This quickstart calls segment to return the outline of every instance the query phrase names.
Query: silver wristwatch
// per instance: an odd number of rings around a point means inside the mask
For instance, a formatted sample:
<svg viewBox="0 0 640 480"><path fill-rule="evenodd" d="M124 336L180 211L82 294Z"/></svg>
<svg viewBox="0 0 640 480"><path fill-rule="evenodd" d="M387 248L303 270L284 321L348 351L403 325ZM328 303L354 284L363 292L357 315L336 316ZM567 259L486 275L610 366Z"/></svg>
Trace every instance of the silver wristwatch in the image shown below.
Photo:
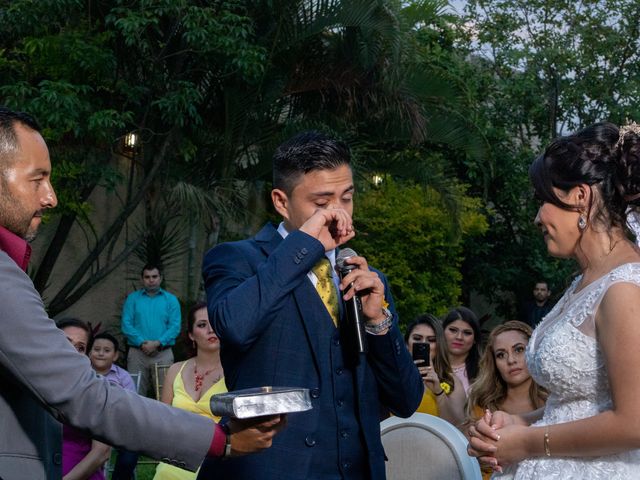
<svg viewBox="0 0 640 480"><path fill-rule="evenodd" d="M228 433L226 434L225 445L224 458L227 458L231 456L231 435L232 434Z"/></svg>
<svg viewBox="0 0 640 480"><path fill-rule="evenodd" d="M379 324L365 323L365 332L372 334L377 335L391 327L393 323L393 314L386 308L382 306L382 311L386 318L381 322Z"/></svg>

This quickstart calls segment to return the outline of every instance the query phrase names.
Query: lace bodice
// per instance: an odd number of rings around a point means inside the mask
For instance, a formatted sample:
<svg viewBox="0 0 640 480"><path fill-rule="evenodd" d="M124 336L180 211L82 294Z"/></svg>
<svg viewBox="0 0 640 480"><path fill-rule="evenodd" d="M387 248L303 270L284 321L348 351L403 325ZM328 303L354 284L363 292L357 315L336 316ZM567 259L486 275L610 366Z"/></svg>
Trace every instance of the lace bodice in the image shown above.
<svg viewBox="0 0 640 480"><path fill-rule="evenodd" d="M567 422L593 416L612 407L611 395L605 363L595 333L595 314L608 288L615 283L626 282L640 286L640 263L632 263L621 265L576 293L581 277L576 278L567 291L534 332L528 346L526 354L528 367L535 381L549 390L550 394L546 404L543 418L535 425L546 425ZM521 462L516 472L516 479L620 479L640 479L640 451L636 450L616 455L588 458L536 458Z"/></svg>

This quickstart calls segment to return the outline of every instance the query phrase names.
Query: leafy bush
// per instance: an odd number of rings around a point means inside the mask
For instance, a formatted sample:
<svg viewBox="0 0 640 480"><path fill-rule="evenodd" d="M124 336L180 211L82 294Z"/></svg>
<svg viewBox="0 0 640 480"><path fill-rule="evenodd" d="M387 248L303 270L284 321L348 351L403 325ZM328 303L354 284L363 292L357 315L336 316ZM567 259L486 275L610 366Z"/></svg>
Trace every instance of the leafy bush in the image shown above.
<svg viewBox="0 0 640 480"><path fill-rule="evenodd" d="M403 323L408 323L417 315L427 312L439 315L458 302L461 291L462 275L460 269L463 259L463 242L465 238L482 235L488 228L487 220L480 212L480 200L464 195L464 187L459 187L461 208L460 215L461 232L456 233L451 213L443 207L440 195L431 189L413 185L403 185L388 179L380 187L369 190L356 199L355 220L357 236L349 245L360 254L366 257L369 263L384 272L389 279L397 308Z"/></svg>

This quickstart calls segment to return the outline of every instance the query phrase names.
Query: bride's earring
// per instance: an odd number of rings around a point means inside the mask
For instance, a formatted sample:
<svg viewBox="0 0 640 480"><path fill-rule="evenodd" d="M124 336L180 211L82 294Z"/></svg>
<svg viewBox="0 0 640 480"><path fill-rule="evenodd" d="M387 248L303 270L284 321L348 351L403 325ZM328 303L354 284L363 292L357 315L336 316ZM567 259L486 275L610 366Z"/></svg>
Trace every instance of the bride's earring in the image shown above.
<svg viewBox="0 0 640 480"><path fill-rule="evenodd" d="M581 230L585 230L587 226L587 220L585 215L584 214L580 214L578 221L578 228Z"/></svg>

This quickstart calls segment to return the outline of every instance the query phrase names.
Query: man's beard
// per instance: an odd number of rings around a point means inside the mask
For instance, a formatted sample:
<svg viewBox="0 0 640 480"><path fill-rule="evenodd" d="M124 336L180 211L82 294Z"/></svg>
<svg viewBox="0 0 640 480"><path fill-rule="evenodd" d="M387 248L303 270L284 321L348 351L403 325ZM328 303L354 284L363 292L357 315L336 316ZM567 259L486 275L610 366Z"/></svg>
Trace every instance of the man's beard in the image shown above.
<svg viewBox="0 0 640 480"><path fill-rule="evenodd" d="M30 227L27 231L27 232L24 238L26 242L30 243L34 241L37 236L38 231L37 227L33 228Z"/></svg>
<svg viewBox="0 0 640 480"><path fill-rule="evenodd" d="M37 232L37 227L31 228L31 222L37 212L31 213L27 212L14 197L3 188L0 191L0 225L28 242L32 242L36 238Z"/></svg>

